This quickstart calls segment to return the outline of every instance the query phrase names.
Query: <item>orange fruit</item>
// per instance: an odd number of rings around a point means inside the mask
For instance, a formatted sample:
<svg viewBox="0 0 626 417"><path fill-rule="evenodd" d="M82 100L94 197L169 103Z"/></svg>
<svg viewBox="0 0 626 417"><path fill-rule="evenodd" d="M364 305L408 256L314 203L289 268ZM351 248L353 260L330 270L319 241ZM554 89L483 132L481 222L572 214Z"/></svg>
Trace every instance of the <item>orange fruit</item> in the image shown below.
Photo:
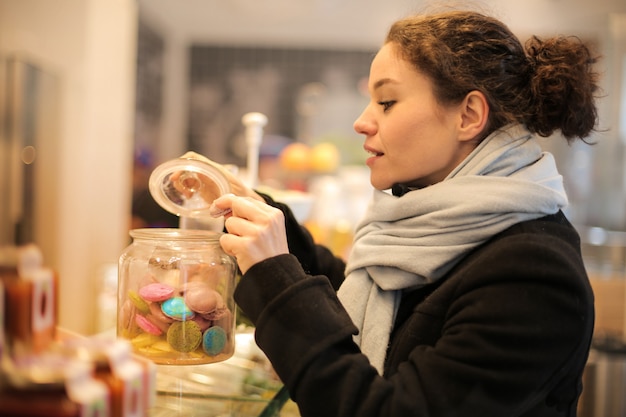
<svg viewBox="0 0 626 417"><path fill-rule="evenodd" d="M326 173L333 172L337 170L340 164L340 152L335 144L328 142L322 142L313 146L311 153L311 167L315 172Z"/></svg>
<svg viewBox="0 0 626 417"><path fill-rule="evenodd" d="M311 153L311 148L307 145L299 142L295 142L286 146L281 152L279 156L279 161L281 168L287 171L307 171L310 169Z"/></svg>

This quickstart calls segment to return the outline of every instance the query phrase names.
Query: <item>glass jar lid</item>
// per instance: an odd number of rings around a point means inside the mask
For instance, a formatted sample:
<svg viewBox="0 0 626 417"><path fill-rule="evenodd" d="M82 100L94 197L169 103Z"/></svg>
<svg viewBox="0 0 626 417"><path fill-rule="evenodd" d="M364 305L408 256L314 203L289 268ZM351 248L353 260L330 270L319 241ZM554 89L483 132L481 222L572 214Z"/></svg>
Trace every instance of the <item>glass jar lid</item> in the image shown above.
<svg viewBox="0 0 626 417"><path fill-rule="evenodd" d="M196 218L209 217L209 209L213 201L219 197L230 192L229 182L222 172L208 160L200 155L193 152L189 152L179 158L168 161L156 167L151 174L149 181L149 187L151 195L162 208L180 217Z"/></svg>

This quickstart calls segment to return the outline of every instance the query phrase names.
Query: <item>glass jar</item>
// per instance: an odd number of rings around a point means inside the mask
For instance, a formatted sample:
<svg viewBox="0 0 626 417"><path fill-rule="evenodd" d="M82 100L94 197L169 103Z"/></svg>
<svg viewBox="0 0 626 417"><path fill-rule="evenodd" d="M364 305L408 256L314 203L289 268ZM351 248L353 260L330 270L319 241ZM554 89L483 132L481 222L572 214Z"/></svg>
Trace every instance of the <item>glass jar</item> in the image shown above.
<svg viewBox="0 0 626 417"><path fill-rule="evenodd" d="M133 240L120 257L119 266L117 335L130 341L134 352L159 364L205 364L226 360L234 354L235 306L233 297L236 273L235 259L223 252L218 240L222 233L203 230L154 228L132 230L130 234Z"/></svg>

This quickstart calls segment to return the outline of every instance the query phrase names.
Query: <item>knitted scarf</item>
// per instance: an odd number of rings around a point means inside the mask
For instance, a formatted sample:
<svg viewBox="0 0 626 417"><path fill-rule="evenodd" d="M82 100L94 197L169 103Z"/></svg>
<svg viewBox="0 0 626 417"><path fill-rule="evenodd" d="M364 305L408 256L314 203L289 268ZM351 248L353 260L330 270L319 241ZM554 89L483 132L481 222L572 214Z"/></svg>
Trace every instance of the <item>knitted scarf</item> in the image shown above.
<svg viewBox="0 0 626 417"><path fill-rule="evenodd" d="M553 214L568 204L561 177L551 154L543 152L536 139L521 125L512 125L494 133L481 142L478 147L441 182L397 197L382 191L375 191L364 217L355 232L355 241L346 265L346 278L338 292L339 298L359 330L354 340L382 376L390 334L403 290L415 288L440 279L470 251L496 234L517 223Z"/></svg>

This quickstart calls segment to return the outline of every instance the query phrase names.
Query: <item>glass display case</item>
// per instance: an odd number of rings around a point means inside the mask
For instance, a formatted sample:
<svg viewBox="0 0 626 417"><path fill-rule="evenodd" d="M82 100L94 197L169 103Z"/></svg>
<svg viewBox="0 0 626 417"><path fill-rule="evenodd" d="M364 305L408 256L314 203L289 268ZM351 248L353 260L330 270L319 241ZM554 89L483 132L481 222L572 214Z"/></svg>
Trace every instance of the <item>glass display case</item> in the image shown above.
<svg viewBox="0 0 626 417"><path fill-rule="evenodd" d="M282 389L282 383L274 373L267 359L255 344L253 337L253 329L239 327L236 335L235 352L231 358L222 362L203 365L158 365L155 390L155 405L150 411L150 417L181 416L190 417L194 416L283 417L299 417L297 406L288 398L288 394Z"/></svg>

